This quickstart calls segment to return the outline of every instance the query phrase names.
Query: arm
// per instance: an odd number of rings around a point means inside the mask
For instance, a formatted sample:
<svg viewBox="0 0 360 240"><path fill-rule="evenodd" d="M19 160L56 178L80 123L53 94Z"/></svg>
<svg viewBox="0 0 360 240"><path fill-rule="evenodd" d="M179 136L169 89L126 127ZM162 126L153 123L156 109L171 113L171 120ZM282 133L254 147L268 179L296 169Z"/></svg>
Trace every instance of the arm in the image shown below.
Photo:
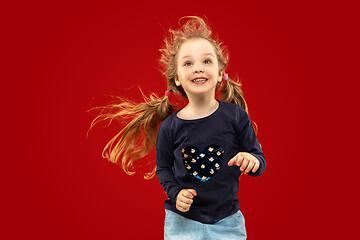
<svg viewBox="0 0 360 240"><path fill-rule="evenodd" d="M229 166L234 165L239 166L241 171L246 174L247 172L251 176L260 176L265 171L266 165L266 161L263 152L257 139L251 122L246 112L242 109L242 113L239 117L240 126L240 130L238 134L241 148L241 151L233 158L228 162Z"/></svg>
<svg viewBox="0 0 360 240"><path fill-rule="evenodd" d="M167 123L160 125L159 132L157 137L156 148L156 164L157 168L156 172L160 183L170 199L172 203L179 211L184 212L188 212L193 202L193 197L197 195L196 191L193 189L183 189L177 182L174 175L173 170L173 163L174 159L173 150L173 145L171 139L170 129L167 125Z"/></svg>
<svg viewBox="0 0 360 240"><path fill-rule="evenodd" d="M176 181L173 171L173 163L174 159L173 150L173 145L171 135L171 130L169 126L168 122L163 122L160 127L156 143L156 167L157 165L156 171L159 181L174 206L176 206L176 199L179 193L182 189L180 185Z"/></svg>

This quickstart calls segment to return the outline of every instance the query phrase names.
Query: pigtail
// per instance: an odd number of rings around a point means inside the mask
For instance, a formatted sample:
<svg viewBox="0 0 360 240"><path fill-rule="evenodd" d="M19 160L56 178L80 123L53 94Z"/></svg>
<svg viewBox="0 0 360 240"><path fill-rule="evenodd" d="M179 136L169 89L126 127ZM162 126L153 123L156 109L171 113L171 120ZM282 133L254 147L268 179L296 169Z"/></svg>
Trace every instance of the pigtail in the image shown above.
<svg viewBox="0 0 360 240"><path fill-rule="evenodd" d="M245 100L243 96L243 92L241 88L241 83L239 83L229 78L227 78L222 86L219 90L219 92L221 95L221 101L237 104L240 105L248 114L248 108Z"/></svg>
<svg viewBox="0 0 360 240"><path fill-rule="evenodd" d="M159 98L153 92L148 99L143 93L143 95L145 102L138 104L119 97L120 103L102 107L101 114L94 119L91 124L90 129L100 122L109 121L109 125L114 119L118 119L126 124L124 128L117 133L106 145L103 150L102 156L112 162L117 163L121 162L122 169L129 175L133 175L135 172L131 170L133 167L134 162L148 155L156 145L156 139L160 123L170 115L173 113L173 107L169 101L169 97L165 95ZM144 175L144 179L151 179L155 174L155 166L152 171Z"/></svg>
<svg viewBox="0 0 360 240"><path fill-rule="evenodd" d="M247 104L243 95L243 92L241 88L242 84L235 81L229 78L227 78L222 86L219 90L219 92L221 95L221 101L237 104L240 105L249 115ZM252 121L252 122L256 136L258 132L258 128L256 123Z"/></svg>
<svg viewBox="0 0 360 240"><path fill-rule="evenodd" d="M178 30L169 29L170 35L164 39L164 47L160 49L161 55L160 62L163 67L162 72L166 79L168 92L164 96L159 98L154 93L148 98L143 94L145 102L138 104L119 97L120 103L111 105L104 107L100 107L101 111L100 115L95 118L91 124L90 129L99 122L109 121L109 125L115 119L119 119L126 125L105 145L102 156L112 162L116 163L121 162L122 169L128 174L132 176L135 172L131 170L137 160L142 159L154 149L156 145L156 139L160 123L174 112L174 107L170 104L169 99L170 92L175 93L185 98L187 97L185 92L181 86L176 86L175 79L177 76L177 54L182 43L187 40L194 38L202 38L208 40L213 46L218 60L220 72L224 72L227 66L229 57L225 48L222 43L212 37L212 32L210 28L202 18L195 16L189 16L179 19L179 26L182 19L188 19ZM248 112L248 109L241 88L241 84L228 78L219 90L222 101L238 104ZM156 165L153 170L145 175L145 179L150 179L155 175ZM253 122L256 134L257 128Z"/></svg>

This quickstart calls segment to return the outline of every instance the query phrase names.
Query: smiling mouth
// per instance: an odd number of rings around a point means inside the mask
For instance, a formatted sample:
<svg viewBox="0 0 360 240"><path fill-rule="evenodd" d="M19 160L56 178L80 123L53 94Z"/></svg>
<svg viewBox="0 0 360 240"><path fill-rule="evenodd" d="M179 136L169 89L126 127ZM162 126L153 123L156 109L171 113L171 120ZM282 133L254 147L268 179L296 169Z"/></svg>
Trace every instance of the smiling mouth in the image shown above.
<svg viewBox="0 0 360 240"><path fill-rule="evenodd" d="M197 83L203 83L207 81L207 79L205 78L199 78L192 80L192 82Z"/></svg>

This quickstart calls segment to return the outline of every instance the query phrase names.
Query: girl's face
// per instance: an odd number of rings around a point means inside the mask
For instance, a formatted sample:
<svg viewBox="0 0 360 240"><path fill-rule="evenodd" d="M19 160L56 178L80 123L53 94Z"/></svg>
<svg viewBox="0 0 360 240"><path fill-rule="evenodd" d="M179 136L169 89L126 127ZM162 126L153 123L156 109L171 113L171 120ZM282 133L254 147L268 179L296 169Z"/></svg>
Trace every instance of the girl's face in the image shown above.
<svg viewBox="0 0 360 240"><path fill-rule="evenodd" d="M180 47L178 52L177 67L177 75L175 79L175 84L178 86L182 86L188 98L195 96L211 94L214 96L217 82L221 80L217 58L213 47L211 43L205 39L201 38L193 38L195 39L186 40Z"/></svg>

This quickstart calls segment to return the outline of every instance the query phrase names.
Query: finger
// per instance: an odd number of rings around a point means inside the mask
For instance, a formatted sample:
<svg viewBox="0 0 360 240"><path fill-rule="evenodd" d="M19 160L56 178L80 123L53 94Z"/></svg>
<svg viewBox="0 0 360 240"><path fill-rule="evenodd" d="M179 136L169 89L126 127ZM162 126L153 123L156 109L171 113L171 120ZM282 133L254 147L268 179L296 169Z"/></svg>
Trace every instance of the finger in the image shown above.
<svg viewBox="0 0 360 240"><path fill-rule="evenodd" d="M197 194L196 190L192 189L188 189L188 190L193 196L197 196Z"/></svg>
<svg viewBox="0 0 360 240"><path fill-rule="evenodd" d="M243 158L242 154L239 154L239 153L231 159L228 164L230 166L235 165L240 166L239 163L241 164L242 158Z"/></svg>
<svg viewBox="0 0 360 240"><path fill-rule="evenodd" d="M189 198L182 197L178 199L180 200L179 201L186 204L190 204L189 205L193 203L193 200Z"/></svg>
<svg viewBox="0 0 360 240"><path fill-rule="evenodd" d="M238 155L236 156L238 156L236 164L239 168L243 163L246 158L245 154L243 153L238 153Z"/></svg>
<svg viewBox="0 0 360 240"><path fill-rule="evenodd" d="M254 160L250 160L245 170L244 169L245 173L245 174L249 173L254 166L255 165L255 161Z"/></svg>
<svg viewBox="0 0 360 240"><path fill-rule="evenodd" d="M182 210L187 211L188 211L193 201L193 200L186 198L180 197L178 200L176 205L182 208Z"/></svg>
<svg viewBox="0 0 360 240"><path fill-rule="evenodd" d="M192 201L193 200L189 199L183 197L179 197L176 202L176 205L179 205L183 207L184 208L186 208L190 206L192 202Z"/></svg>
<svg viewBox="0 0 360 240"><path fill-rule="evenodd" d="M186 198L191 199L194 197L192 193L188 190L184 190L186 191L183 191L181 195Z"/></svg>
<svg viewBox="0 0 360 240"><path fill-rule="evenodd" d="M181 206L182 205L178 204L177 207L178 210L182 212L186 212L190 209L189 208Z"/></svg>
<svg viewBox="0 0 360 240"><path fill-rule="evenodd" d="M240 169L243 173L244 169L246 169L247 166L249 162L249 159L246 157L244 157L244 158L241 165Z"/></svg>
<svg viewBox="0 0 360 240"><path fill-rule="evenodd" d="M233 161L232 165L238 165L236 166L240 167L244 159L244 155L243 153L239 153L232 159Z"/></svg>
<svg viewBox="0 0 360 240"><path fill-rule="evenodd" d="M191 204L192 203L187 203L180 200L178 203L178 205L185 209L190 208Z"/></svg>
<svg viewBox="0 0 360 240"><path fill-rule="evenodd" d="M235 157L231 159L228 163L228 166L231 166L235 164L236 162L237 156L235 156Z"/></svg>
<svg viewBox="0 0 360 240"><path fill-rule="evenodd" d="M254 167L252 171L254 174L259 168L260 164L261 163L257 160Z"/></svg>

